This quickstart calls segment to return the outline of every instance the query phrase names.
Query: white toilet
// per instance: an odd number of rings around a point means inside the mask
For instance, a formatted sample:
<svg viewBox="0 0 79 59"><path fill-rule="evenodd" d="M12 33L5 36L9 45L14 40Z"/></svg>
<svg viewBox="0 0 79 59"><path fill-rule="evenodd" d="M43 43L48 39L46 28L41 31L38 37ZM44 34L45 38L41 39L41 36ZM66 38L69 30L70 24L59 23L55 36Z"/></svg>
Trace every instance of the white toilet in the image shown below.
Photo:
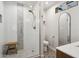
<svg viewBox="0 0 79 59"><path fill-rule="evenodd" d="M43 41L44 49L43 47L44 51L45 53L47 50L47 46L48 48L49 42L45 40Z"/></svg>

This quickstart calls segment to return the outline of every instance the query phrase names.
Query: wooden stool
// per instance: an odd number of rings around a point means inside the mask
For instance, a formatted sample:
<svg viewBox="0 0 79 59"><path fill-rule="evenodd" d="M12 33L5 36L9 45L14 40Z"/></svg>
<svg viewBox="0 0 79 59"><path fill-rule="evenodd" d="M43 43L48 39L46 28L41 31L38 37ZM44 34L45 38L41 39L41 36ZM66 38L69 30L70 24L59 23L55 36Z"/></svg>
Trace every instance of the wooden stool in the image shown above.
<svg viewBox="0 0 79 59"><path fill-rule="evenodd" d="M16 44L18 43L15 42L9 42L6 44L4 45L7 46L6 53L5 52L6 55L15 54L17 53L17 48Z"/></svg>

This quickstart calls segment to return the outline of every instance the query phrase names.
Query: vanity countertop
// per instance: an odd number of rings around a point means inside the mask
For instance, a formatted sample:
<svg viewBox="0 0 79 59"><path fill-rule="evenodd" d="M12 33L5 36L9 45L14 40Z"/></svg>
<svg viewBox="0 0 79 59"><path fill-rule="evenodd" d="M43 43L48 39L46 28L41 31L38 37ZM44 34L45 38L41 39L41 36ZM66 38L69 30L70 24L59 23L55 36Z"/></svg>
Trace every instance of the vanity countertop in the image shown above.
<svg viewBox="0 0 79 59"><path fill-rule="evenodd" d="M76 42L68 44L61 46L55 48L73 57L78 58L79 58L79 42Z"/></svg>

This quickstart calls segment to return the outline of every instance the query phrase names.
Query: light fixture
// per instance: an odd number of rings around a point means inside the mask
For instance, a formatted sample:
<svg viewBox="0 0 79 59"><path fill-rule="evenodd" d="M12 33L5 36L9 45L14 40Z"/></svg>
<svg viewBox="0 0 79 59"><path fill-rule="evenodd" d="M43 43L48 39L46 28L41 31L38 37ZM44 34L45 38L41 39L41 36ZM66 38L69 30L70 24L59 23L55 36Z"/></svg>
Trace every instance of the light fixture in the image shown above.
<svg viewBox="0 0 79 59"><path fill-rule="evenodd" d="M48 4L48 2L45 2L45 4Z"/></svg>

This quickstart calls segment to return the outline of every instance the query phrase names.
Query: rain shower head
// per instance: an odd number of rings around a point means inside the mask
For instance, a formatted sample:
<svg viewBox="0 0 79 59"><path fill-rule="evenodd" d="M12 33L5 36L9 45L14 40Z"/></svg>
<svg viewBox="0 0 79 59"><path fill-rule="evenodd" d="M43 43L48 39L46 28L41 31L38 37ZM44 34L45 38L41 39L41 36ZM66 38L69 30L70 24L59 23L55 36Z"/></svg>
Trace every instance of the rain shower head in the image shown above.
<svg viewBox="0 0 79 59"><path fill-rule="evenodd" d="M34 18L35 16L32 10L28 10L29 12L33 14Z"/></svg>

